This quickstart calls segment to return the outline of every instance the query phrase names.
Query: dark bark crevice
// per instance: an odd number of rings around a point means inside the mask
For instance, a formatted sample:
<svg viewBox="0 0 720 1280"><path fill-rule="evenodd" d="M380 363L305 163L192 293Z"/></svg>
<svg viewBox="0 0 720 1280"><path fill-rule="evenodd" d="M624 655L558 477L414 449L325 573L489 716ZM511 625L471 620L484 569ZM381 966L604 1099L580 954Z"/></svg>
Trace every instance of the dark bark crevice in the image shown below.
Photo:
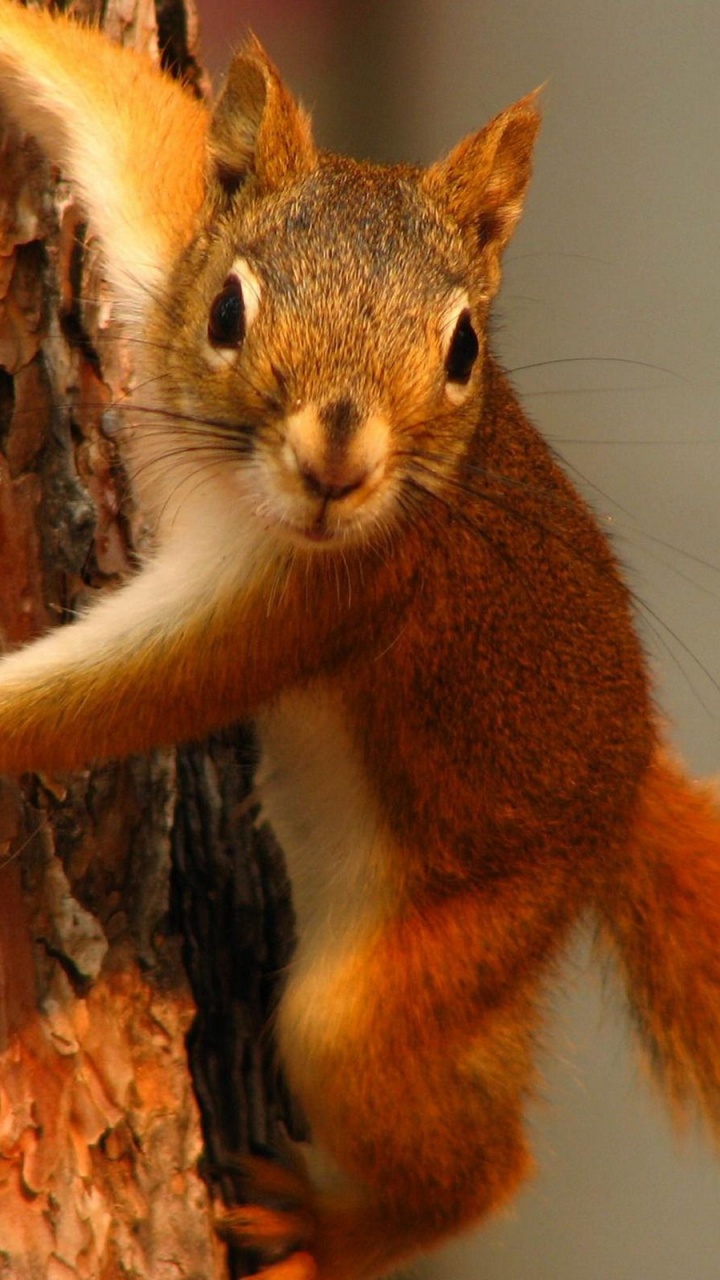
<svg viewBox="0 0 720 1280"><path fill-rule="evenodd" d="M177 752L178 788L172 839L172 923L183 938L183 959L198 1010L187 1040L189 1062L200 1110L206 1147L205 1173L212 1189L229 1205L243 1200L243 1181L233 1166L239 1154L277 1150L279 1124L297 1139L305 1136L302 1118L294 1112L275 1061L270 1031L272 1014L294 945L290 888L279 848L266 825L258 828L251 790L256 748L250 726L240 726L203 744L183 747ZM230 1270L233 1278L247 1274L247 1258L230 1250Z"/></svg>

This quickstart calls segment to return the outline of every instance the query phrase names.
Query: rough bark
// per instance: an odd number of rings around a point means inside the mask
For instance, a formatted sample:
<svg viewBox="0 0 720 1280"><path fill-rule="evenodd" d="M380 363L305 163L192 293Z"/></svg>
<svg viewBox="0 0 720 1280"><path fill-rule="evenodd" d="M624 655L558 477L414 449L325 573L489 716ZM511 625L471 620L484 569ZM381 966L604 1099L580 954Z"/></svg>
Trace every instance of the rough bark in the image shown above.
<svg viewBox="0 0 720 1280"><path fill-rule="evenodd" d="M208 1183L231 1199L235 1189L222 1167L237 1150L269 1145L284 1108L261 1031L273 999L275 978L291 952L292 919L282 861L268 834L255 831L251 801L252 737L240 728L222 739L70 776L0 780L0 1279L219 1277L244 1274L243 1260L227 1256L212 1230ZM32 140L3 125L0 155L0 643L7 648L72 618L77 609L128 571L142 527L113 447L113 431L131 372L130 350L113 322L98 252L66 185L48 167ZM201 85L193 50L195 17L179 0L162 0L157 10L165 64ZM143 0L134 6L114 1L105 6L105 26L116 39L152 50L156 40L156 11ZM93 15L101 6L88 0L80 11Z"/></svg>

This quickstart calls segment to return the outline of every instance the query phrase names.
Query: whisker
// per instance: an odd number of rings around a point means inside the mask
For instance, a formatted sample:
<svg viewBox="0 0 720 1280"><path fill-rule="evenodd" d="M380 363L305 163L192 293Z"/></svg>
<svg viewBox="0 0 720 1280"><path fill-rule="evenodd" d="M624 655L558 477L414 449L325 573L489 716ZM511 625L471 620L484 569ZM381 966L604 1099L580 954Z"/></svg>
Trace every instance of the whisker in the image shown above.
<svg viewBox="0 0 720 1280"><path fill-rule="evenodd" d="M715 678L710 670L673 629L644 601L640 599L632 592L633 601L646 616L646 623L648 623L648 617L670 636L685 654L705 676L713 687L720 693L720 682ZM700 701L700 697L686 673L668 645L657 632L656 628L651 626L653 633L666 651L680 667L689 685Z"/></svg>
<svg viewBox="0 0 720 1280"><path fill-rule="evenodd" d="M642 552L648 559L660 565L681 580L716 602L720 599L717 592L706 586L693 577L684 572L667 558L645 547Z"/></svg>
<svg viewBox="0 0 720 1280"><path fill-rule="evenodd" d="M512 519L555 539L577 558L592 566L600 572L608 572L609 561L591 555L573 543L556 528L521 508L503 500L496 494L467 484L457 477L449 476L448 483L454 490L480 500L501 511Z"/></svg>
<svg viewBox="0 0 720 1280"><path fill-rule="evenodd" d="M217 462L219 467L249 455L242 447L230 448L225 444L214 447L209 443L204 442L197 444L179 444L163 451L128 470L128 479L131 485L136 485L141 478L155 469L171 462L179 476L181 471L186 471L191 478L196 472L198 463L204 460Z"/></svg>
<svg viewBox="0 0 720 1280"><path fill-rule="evenodd" d="M472 462L468 459L463 459L462 464L463 471L484 480L488 480L500 483L503 487L531 495L551 505L571 510L575 508L575 499L558 492L543 491L536 486ZM407 456L431 463L446 464L447 460L442 454L424 449L398 451L398 456ZM468 490L478 496L477 490ZM455 484L460 479L455 476Z"/></svg>
<svg viewBox="0 0 720 1280"><path fill-rule="evenodd" d="M33 841L42 831L48 828L49 824L47 815L45 813L35 828L27 835L25 839L8 854L0 859L0 872L13 863L18 860Z"/></svg>
<svg viewBox="0 0 720 1280"><path fill-rule="evenodd" d="M567 470L572 472L589 489L593 491L606 502L621 512L630 519L634 518L631 511L620 504L586 476L577 466L563 458L563 464Z"/></svg>
<svg viewBox="0 0 720 1280"><path fill-rule="evenodd" d="M714 446L720 445L720 437L691 437L685 436L678 438L667 437L618 439L617 437L563 437L553 436L549 438L552 444L571 445L620 446L624 447L665 446L709 445Z"/></svg>
<svg viewBox="0 0 720 1280"><path fill-rule="evenodd" d="M559 365L586 363L605 363L626 365L661 372L683 383L688 383L690 380L673 369L650 362L623 357L607 356L573 356L538 361L510 368L507 372L512 376L522 372Z"/></svg>
<svg viewBox="0 0 720 1280"><path fill-rule="evenodd" d="M720 565L711 562L668 541L639 528L634 529L636 535L655 543L701 566L710 570L714 573L720 573ZM693 585L700 585L696 583Z"/></svg>
<svg viewBox="0 0 720 1280"><path fill-rule="evenodd" d="M416 497L422 496L423 506L427 497L443 508L452 521L462 526L475 537L480 537L493 554L501 560L505 567L513 576L530 600L537 612L538 618L542 617L538 599L526 577L521 571L515 559L504 545L485 528L479 521L460 509L443 493L428 488L415 478L407 476L406 483L415 488ZM421 506L425 519L426 514Z"/></svg>

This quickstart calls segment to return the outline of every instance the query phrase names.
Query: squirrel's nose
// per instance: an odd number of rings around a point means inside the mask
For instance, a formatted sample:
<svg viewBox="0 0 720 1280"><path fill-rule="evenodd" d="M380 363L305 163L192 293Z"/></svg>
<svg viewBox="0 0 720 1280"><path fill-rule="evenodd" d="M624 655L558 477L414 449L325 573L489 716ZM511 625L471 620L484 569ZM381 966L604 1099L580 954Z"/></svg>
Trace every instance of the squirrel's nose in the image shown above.
<svg viewBox="0 0 720 1280"><path fill-rule="evenodd" d="M389 451L389 424L381 414L373 413L361 419L349 402L335 400L331 406L319 409L313 402L300 406L286 419L284 440L281 451L281 462L286 471L310 498L323 502L341 502L357 493L359 501L379 484L386 468Z"/></svg>
<svg viewBox="0 0 720 1280"><path fill-rule="evenodd" d="M298 468L303 485L309 494L324 501L338 501L362 487L367 477L367 471L364 466L353 469L346 465L325 469L316 467L307 463L301 463Z"/></svg>

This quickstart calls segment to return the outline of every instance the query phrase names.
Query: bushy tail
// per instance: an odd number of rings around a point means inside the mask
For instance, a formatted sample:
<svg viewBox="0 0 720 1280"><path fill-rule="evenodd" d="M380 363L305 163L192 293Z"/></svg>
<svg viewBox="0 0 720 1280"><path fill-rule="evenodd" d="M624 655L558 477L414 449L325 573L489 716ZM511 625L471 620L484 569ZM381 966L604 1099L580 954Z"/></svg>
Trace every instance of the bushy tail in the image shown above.
<svg viewBox="0 0 720 1280"><path fill-rule="evenodd" d="M106 269L124 318L145 314L148 301L163 291L170 265L191 236L205 190L207 109L185 88L153 67L148 59L112 44L99 32L63 17L0 0L0 99L21 128L33 133L52 162L61 166L77 186L103 247Z"/></svg>
<svg viewBox="0 0 720 1280"><path fill-rule="evenodd" d="M612 866L600 893L601 939L611 944L625 979L634 1016L660 1082L671 1103L682 1111L699 1104L720 1142L720 786L690 782L673 762L659 755L647 776L631 841L619 865Z"/></svg>

